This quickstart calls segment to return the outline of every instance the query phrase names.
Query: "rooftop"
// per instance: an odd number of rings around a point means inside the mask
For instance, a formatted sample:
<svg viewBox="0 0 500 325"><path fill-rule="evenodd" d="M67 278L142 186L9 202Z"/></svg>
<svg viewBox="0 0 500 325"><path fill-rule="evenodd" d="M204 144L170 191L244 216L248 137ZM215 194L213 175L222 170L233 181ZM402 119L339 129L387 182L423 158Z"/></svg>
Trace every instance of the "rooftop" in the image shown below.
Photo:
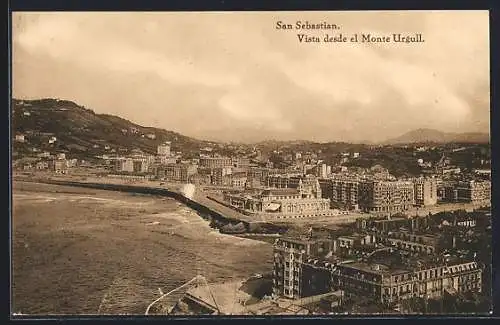
<svg viewBox="0 0 500 325"><path fill-rule="evenodd" d="M293 243L300 244L311 244L319 242L328 241L329 239L328 237L320 235L314 235L311 237L306 236L308 235L298 236L293 236L285 235L285 236L279 239L280 241Z"/></svg>
<svg viewBox="0 0 500 325"><path fill-rule="evenodd" d="M233 314L242 314L245 310L242 304L237 302L242 302L250 298L250 295L240 290L240 289L244 281L234 281L232 282L211 284L207 287L206 285L201 285L193 288L188 291L188 295L200 300L211 306L215 309L219 309L222 314L230 315Z"/></svg>
<svg viewBox="0 0 500 325"><path fill-rule="evenodd" d="M343 267L346 267L372 273L379 274L402 274L410 272L410 270L402 265L396 266L387 265L383 264L376 263L356 262L351 263L343 264Z"/></svg>
<svg viewBox="0 0 500 325"><path fill-rule="evenodd" d="M268 189L263 191L262 194L264 196L283 195L297 195L301 193L296 189L286 188L282 188L284 189Z"/></svg>

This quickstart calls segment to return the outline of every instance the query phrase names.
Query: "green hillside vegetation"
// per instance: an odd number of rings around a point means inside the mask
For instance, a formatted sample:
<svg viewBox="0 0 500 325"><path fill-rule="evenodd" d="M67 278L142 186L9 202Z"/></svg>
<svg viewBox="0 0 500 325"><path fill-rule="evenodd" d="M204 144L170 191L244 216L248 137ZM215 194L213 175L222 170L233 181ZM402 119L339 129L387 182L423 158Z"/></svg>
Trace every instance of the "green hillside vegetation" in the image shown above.
<svg viewBox="0 0 500 325"><path fill-rule="evenodd" d="M77 155L94 155L108 153L114 149L117 152L126 152L133 148L139 149L147 153L155 153L157 145L165 141L172 141L172 151L182 151L188 154L206 146L208 142L195 139L170 131L157 128L141 126L119 117L106 114L97 114L93 111L69 101L53 99L29 100L22 100L12 99L12 134L25 134L29 144L20 144L16 143L14 149L22 151L28 147L36 146L42 149L57 149L57 151L67 152ZM48 140L52 135L58 139L55 144L48 144ZM147 138L154 133L154 139Z"/></svg>

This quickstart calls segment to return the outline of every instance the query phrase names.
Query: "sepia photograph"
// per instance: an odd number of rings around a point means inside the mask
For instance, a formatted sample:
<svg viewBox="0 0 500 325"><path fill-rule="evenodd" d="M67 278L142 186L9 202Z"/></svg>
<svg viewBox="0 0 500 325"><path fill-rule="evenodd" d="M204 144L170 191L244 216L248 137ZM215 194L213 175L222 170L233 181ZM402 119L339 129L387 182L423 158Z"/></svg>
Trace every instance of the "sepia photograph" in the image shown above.
<svg viewBox="0 0 500 325"><path fill-rule="evenodd" d="M488 10L434 11L177 11L123 12L15 11L11 13L10 73L11 235L10 317L81 316L161 316L171 318L191 316L291 316L310 317L432 315L490 316L493 309L490 112L490 49L489 14Z"/></svg>

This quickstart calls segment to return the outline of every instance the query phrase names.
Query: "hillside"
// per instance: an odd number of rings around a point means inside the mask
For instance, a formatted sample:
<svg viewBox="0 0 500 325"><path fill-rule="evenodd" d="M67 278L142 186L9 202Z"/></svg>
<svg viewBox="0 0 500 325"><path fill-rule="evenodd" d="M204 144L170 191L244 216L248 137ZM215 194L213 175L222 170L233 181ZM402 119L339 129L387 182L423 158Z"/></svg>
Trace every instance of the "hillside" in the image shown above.
<svg viewBox="0 0 500 325"><path fill-rule="evenodd" d="M437 143L439 144L455 142L456 143L489 143L490 138L488 133L447 133L432 129L423 129L423 128L408 132L396 138L387 140L382 144L399 144L422 143Z"/></svg>
<svg viewBox="0 0 500 325"><path fill-rule="evenodd" d="M12 134L24 134L30 146L38 147L43 150L50 146L55 147L60 151L83 155L92 155L116 152L126 152L134 148L140 149L147 153L155 153L157 145L165 141L172 141L172 151L194 152L208 145L209 142L195 139L174 132L156 128L141 126L119 117L105 114L97 114L91 110L78 105L74 102L54 99L26 100L12 99ZM20 150L29 145L16 143L14 149ZM48 144L48 139L53 136L58 140L53 144Z"/></svg>

